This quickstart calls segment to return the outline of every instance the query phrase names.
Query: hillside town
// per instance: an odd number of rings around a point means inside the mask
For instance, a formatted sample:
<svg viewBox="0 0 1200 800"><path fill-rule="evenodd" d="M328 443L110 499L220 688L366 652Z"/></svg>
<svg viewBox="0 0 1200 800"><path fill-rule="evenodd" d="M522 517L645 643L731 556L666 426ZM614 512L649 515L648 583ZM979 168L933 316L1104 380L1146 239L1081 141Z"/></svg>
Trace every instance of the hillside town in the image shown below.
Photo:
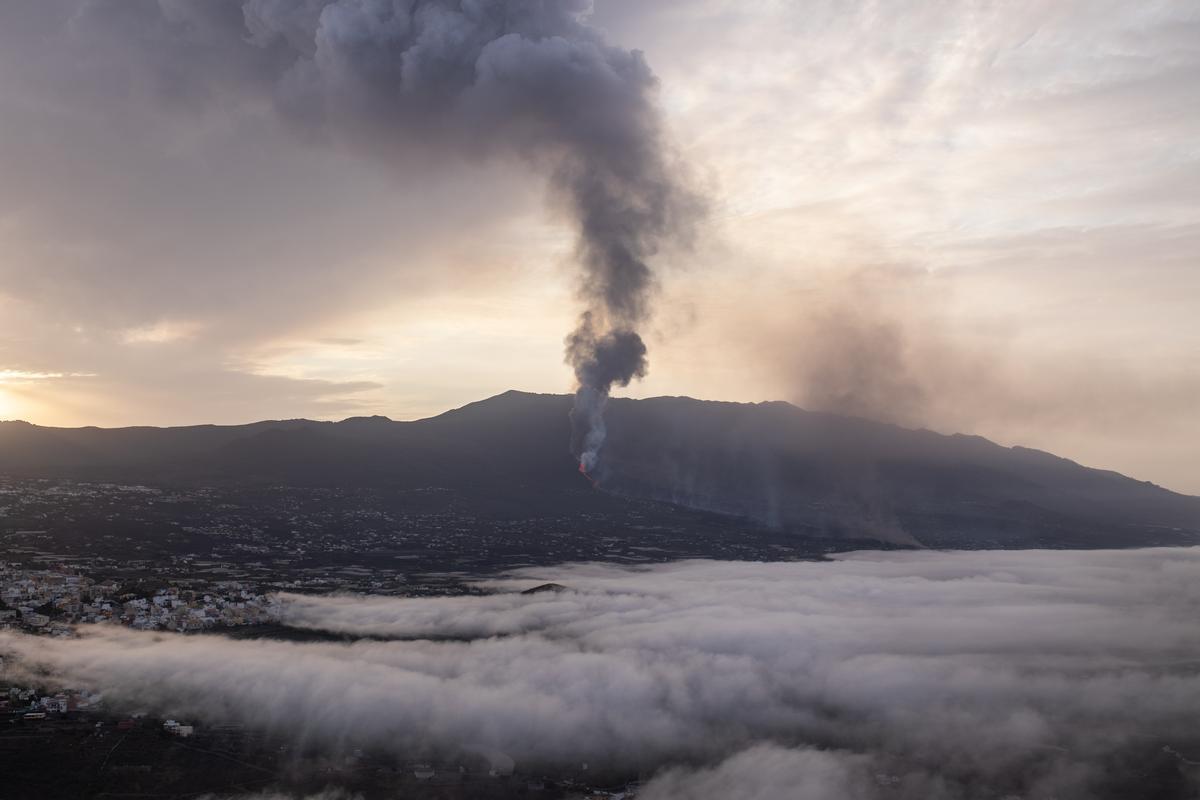
<svg viewBox="0 0 1200 800"><path fill-rule="evenodd" d="M234 581L214 582L203 589L183 588L169 584L152 587L138 584L124 585L113 579L99 581L65 568L51 569L29 569L13 563L0 563L0 627L18 628L26 632L63 636L71 635L74 625L90 623L115 623L141 630L165 630L183 632L265 623L273 619L274 600L245 584Z"/></svg>

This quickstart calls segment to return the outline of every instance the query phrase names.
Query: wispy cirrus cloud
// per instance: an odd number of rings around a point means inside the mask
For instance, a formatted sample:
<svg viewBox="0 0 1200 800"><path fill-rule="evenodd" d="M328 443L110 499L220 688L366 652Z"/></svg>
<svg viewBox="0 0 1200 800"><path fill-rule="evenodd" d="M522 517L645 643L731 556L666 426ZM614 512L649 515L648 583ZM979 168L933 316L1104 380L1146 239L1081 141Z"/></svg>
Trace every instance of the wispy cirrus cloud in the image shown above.
<svg viewBox="0 0 1200 800"><path fill-rule="evenodd" d="M74 373L46 372L6 369L2 369L0 373L0 383L20 383L70 378L82 378L95 377L95 373Z"/></svg>

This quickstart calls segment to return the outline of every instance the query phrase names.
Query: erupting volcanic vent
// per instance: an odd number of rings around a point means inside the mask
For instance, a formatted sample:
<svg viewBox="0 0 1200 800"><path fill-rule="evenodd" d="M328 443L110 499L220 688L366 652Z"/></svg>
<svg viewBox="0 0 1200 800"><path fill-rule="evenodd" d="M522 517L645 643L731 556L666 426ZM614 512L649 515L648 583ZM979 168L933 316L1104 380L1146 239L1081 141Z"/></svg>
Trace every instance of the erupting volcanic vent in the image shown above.
<svg viewBox="0 0 1200 800"><path fill-rule="evenodd" d="M585 477L594 488L598 488L598 482L589 472L586 464L581 459L578 469L579 473Z"/></svg>

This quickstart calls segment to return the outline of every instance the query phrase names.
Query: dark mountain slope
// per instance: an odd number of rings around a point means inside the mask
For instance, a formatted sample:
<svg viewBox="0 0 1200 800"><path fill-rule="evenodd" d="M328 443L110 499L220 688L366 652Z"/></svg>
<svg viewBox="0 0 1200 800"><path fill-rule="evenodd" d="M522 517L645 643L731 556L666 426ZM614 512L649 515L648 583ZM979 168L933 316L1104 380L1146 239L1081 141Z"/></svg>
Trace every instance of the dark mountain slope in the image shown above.
<svg viewBox="0 0 1200 800"><path fill-rule="evenodd" d="M811 526L834 532L870 532L879 538L949 544L983 540L999 545L1023 542L1031 533L1055 535L1066 544L1094 540L1112 542L1176 528L1200 531L1200 498L1185 496L1108 471L1091 469L1043 452L1022 448L1006 448L979 437L910 430L861 419L807 412L784 403L744 404L704 402L681 398L657 398L643 401L614 400L608 414L609 441L605 451L603 483L610 490L760 519L786 527Z"/></svg>
<svg viewBox="0 0 1200 800"><path fill-rule="evenodd" d="M949 546L1013 546L1048 541L1067 546L1110 546L1176 542L1200 530L1200 500L1034 450L1002 447L979 437L916 431L855 418L807 412L784 403L734 404L675 398L612 401L608 410L609 438L596 479L606 493L591 493L567 450L570 397L509 392L426 420L399 423L380 417L351 419L336 423L299 420L167 429L47 429L20 423L0 423L0 473L159 483L285 483L317 486L440 487L539 513L583 512L621 496L653 499L752 519L814 535L851 536Z"/></svg>

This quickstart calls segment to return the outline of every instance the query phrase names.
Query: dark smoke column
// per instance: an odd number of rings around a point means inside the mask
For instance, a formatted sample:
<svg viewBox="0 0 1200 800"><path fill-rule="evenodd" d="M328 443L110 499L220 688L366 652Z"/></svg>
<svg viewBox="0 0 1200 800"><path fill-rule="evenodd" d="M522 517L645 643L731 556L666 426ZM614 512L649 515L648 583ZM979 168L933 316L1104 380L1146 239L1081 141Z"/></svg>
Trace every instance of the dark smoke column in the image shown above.
<svg viewBox="0 0 1200 800"><path fill-rule="evenodd" d="M124 74L148 71L146 85L168 88L178 107L205 104L275 109L306 142L344 147L392 162L418 154L447 159L519 159L548 177L557 208L565 209L577 229L585 314L567 341L567 358L578 380L572 447L586 470L595 467L604 438L603 407L612 386L624 386L647 371L646 350L637 330L646 321L653 282L649 261L658 251L689 234L702 206L685 186L665 140L654 97L656 82L641 53L612 46L588 22L592 0L151 0L60 0L73 6L69 35L82 41L106 41L127 58Z"/></svg>
<svg viewBox="0 0 1200 800"><path fill-rule="evenodd" d="M610 391L646 374L646 348L637 330L647 319L654 282L649 260L660 250L688 238L703 205L688 187L666 142L655 98L657 81L640 53L611 46L587 22L590 0L341 0L324 6L315 39L318 51L312 65L342 86L348 64L358 93L381 86L398 93L400 109L387 112L397 97L384 95L380 107L367 110L385 128L399 122L427 140L430 127L450 146L494 156L524 158L548 176L556 209L564 209L578 231L577 255L582 271L579 290L586 307L578 326L566 339L566 358L579 382L572 414L572 451L585 472L596 468L605 435L603 412ZM330 98L327 86L322 92L326 109L339 114L348 94ZM394 67L390 76L376 76L381 61ZM253 0L247 7L278 7L267 0ZM322 58L322 46L337 41Z"/></svg>
<svg viewBox="0 0 1200 800"><path fill-rule="evenodd" d="M703 203L689 188L663 137L659 113L653 101L655 79L638 52L611 51L625 68L600 71L608 77L592 86L592 91L577 96L589 125L553 178L556 187L568 201L579 227L578 256L584 271L580 292L587 305L575 330L566 339L566 362L573 367L578 384L572 414L572 450L585 474L593 474L598 465L605 436L604 409L612 387L623 387L647 374L647 349L637 329L649 316L649 301L655 283L649 261L664 245L685 244L703 210Z"/></svg>
<svg viewBox="0 0 1200 800"><path fill-rule="evenodd" d="M591 312L585 312L581 325L567 338L567 360L574 368L578 383L572 414L572 451L579 459L581 473L591 474L598 464L600 449L605 441L606 429L603 414L606 401L613 385L626 386L632 379L642 377L647 370L646 348L640 336L633 329L619 328L605 332L596 332Z"/></svg>

